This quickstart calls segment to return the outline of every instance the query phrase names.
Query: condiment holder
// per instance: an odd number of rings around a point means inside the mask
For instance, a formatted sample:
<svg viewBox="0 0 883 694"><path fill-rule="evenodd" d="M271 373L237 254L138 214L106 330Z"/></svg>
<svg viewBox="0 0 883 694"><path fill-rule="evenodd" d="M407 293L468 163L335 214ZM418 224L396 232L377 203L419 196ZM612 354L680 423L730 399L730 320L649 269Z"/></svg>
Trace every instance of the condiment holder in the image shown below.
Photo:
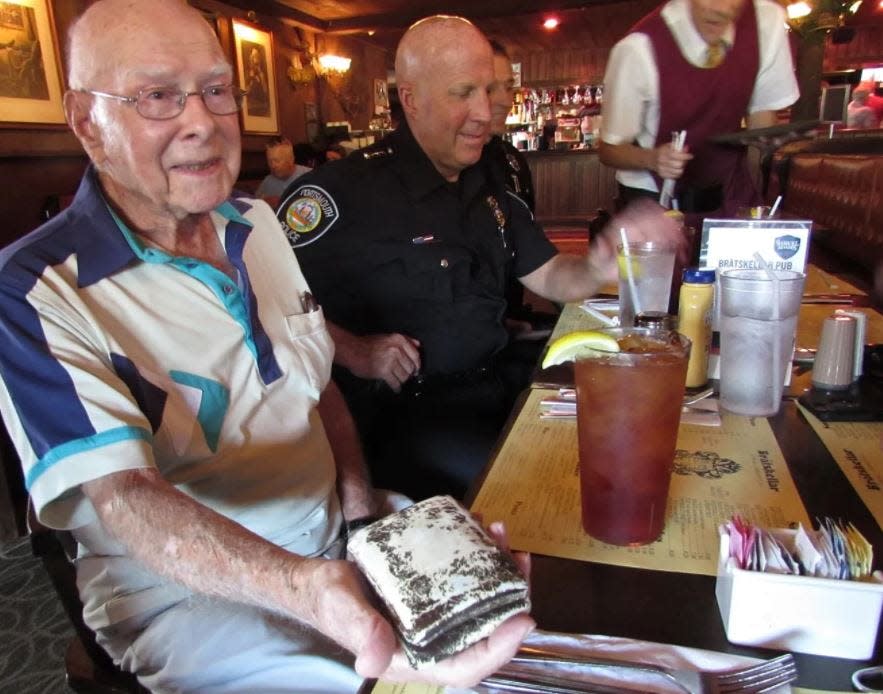
<svg viewBox="0 0 883 694"><path fill-rule="evenodd" d="M857 581L777 574L739 569L730 555L729 536L725 531L721 533L716 593L720 612L728 640L732 643L865 661L873 656L883 600L883 581L878 571L874 573L871 581ZM795 531L782 530L775 532L790 533Z"/></svg>

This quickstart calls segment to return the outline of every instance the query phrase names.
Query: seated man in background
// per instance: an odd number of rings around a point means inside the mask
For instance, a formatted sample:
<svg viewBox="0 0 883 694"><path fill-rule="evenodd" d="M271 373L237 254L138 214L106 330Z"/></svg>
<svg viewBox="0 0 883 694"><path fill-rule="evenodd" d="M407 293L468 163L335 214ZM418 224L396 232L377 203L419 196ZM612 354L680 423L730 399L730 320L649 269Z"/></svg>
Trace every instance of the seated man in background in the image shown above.
<svg viewBox="0 0 883 694"><path fill-rule="evenodd" d="M270 172L262 181L255 193L256 196L266 200L273 206L278 204L279 197L294 180L311 170L311 168L297 163L292 144L286 139L280 139L266 145L266 157Z"/></svg>
<svg viewBox="0 0 883 694"><path fill-rule="evenodd" d="M847 127L861 129L870 129L879 127L879 120L875 111L869 104L870 91L860 86L853 91L851 100L847 108Z"/></svg>
<svg viewBox="0 0 883 694"><path fill-rule="evenodd" d="M77 574L85 621L114 660L152 692L215 694L289 692L355 693L366 676L468 685L493 672L512 656L533 621L517 616L474 647L418 673L408 667L390 624L374 609L354 564L338 559L341 526L379 513L345 404L329 378L333 348L321 314L310 305L307 285L272 212L261 200L230 196L240 165L239 105L241 96L224 53L202 15L179 0L99 0L71 26L65 115L92 162L71 207L43 227L0 252L1 411L21 458L29 493L42 524L71 530L79 544Z"/></svg>
<svg viewBox="0 0 883 694"><path fill-rule="evenodd" d="M485 464L517 393L528 384L522 369L508 369L505 287L513 276L538 295L561 303L586 298L617 277L615 257L616 227L599 237L587 256L558 254L521 200L508 193L504 173L486 161L480 162L491 132L490 92L495 82L492 47L478 29L464 18L437 16L419 21L406 32L398 47L395 64L398 94L406 119L379 143L325 166L294 183L284 195L278 213L304 272L327 316L335 347L336 376L354 412L375 483L421 497L445 491L461 497ZM615 226L626 226L632 238L680 242L679 229L653 202L646 207L627 211Z"/></svg>

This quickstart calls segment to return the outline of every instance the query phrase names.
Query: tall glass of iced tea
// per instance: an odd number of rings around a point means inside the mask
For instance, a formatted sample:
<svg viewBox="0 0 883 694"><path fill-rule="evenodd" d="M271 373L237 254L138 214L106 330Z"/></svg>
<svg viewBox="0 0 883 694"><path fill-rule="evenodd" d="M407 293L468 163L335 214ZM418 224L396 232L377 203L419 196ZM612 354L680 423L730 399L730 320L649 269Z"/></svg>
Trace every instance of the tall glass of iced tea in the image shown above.
<svg viewBox="0 0 883 694"><path fill-rule="evenodd" d="M647 544L655 540L662 534L685 383L690 346L689 339L675 332L659 332L637 328L618 328L600 331L616 338L620 352L594 352L575 361L580 477L583 527L588 534L607 543L619 545Z"/></svg>

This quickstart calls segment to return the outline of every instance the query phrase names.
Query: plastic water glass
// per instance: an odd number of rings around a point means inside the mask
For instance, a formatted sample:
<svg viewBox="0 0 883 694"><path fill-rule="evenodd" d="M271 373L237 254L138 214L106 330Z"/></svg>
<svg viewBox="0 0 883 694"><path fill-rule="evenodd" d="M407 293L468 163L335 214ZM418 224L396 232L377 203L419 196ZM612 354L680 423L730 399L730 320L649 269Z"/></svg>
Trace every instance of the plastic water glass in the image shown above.
<svg viewBox="0 0 883 694"><path fill-rule="evenodd" d="M780 408L785 379L791 362L805 274L791 271L775 271L777 284L764 271L748 270L728 270L720 274L721 335L720 340L720 406L729 411L746 416L773 416Z"/></svg>
<svg viewBox="0 0 883 694"><path fill-rule="evenodd" d="M669 306L676 251L673 247L653 242L629 242L626 246L618 245L620 316L620 327L633 327L635 318L638 313L650 311L668 312Z"/></svg>

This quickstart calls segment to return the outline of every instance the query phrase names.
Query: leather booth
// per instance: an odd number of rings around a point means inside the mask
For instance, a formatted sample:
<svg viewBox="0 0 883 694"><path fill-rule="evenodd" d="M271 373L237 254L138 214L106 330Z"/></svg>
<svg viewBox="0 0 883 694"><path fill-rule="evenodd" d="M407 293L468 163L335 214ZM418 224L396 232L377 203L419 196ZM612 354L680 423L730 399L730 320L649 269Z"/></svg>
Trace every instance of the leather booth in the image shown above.
<svg viewBox="0 0 883 694"><path fill-rule="evenodd" d="M883 260L883 136L861 137L800 141L783 146L774 154L767 198L773 200L778 194L782 194L781 210L785 215L810 219L814 222L812 240L813 251L830 257L847 267L861 279L871 283L875 266Z"/></svg>

